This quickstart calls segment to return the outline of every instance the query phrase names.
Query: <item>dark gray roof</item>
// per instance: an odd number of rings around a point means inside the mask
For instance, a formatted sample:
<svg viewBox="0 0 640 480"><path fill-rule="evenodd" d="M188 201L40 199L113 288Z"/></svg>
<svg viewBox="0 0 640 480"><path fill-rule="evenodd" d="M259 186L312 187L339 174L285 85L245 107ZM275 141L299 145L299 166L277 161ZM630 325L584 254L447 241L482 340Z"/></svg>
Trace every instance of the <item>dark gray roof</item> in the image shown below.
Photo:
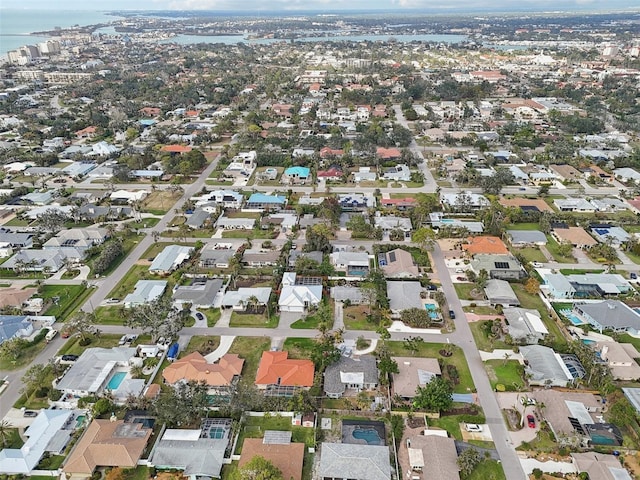
<svg viewBox="0 0 640 480"><path fill-rule="evenodd" d="M319 473L319 478L340 478L356 480L391 480L391 468L389 458L389 447L385 446L336 443L322 443Z"/></svg>
<svg viewBox="0 0 640 480"><path fill-rule="evenodd" d="M341 356L339 360L332 365L328 366L324 374L324 389L327 394L342 394L345 390L345 384L341 378L342 374L359 373L364 373L364 384L378 384L378 371L375 357L368 355L361 355L363 356L347 357Z"/></svg>
<svg viewBox="0 0 640 480"><path fill-rule="evenodd" d="M574 307L587 314L600 324L603 328L612 328L616 329L625 328L631 328L636 330L640 330L640 315L632 309L622 302L615 300L608 300L600 302L579 304Z"/></svg>
<svg viewBox="0 0 640 480"><path fill-rule="evenodd" d="M321 264L323 260L323 252L319 251L304 252L300 250L291 250L289 257L288 262L290 266L294 266L297 259L302 257L310 259L315 261Z"/></svg>
<svg viewBox="0 0 640 480"><path fill-rule="evenodd" d="M486 296L490 303L497 304L519 305L520 303L517 296L511 286L507 281L496 279L489 279L484 290Z"/></svg>
<svg viewBox="0 0 640 480"><path fill-rule="evenodd" d="M202 226L210 217L210 213L200 209L196 209L187 219L185 223L192 228L198 228Z"/></svg>

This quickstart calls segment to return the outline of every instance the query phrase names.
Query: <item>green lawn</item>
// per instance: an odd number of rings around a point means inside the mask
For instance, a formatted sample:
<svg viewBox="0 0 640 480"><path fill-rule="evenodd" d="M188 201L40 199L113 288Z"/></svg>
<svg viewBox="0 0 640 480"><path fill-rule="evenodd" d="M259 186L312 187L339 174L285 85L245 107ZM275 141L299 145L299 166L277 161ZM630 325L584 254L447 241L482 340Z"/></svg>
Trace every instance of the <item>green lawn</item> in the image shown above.
<svg viewBox="0 0 640 480"><path fill-rule="evenodd" d="M506 480L506 478L501 463L494 460L484 459L469 476L463 478L463 480Z"/></svg>
<svg viewBox="0 0 640 480"><path fill-rule="evenodd" d="M124 260L135 247L138 243L144 236L133 235L125 237L121 237L123 240L123 254L118 257L115 261L113 261L109 268L102 273L101 276L107 276L111 274ZM89 265L93 270L92 262L90 260Z"/></svg>
<svg viewBox="0 0 640 480"><path fill-rule="evenodd" d="M527 247L523 248L519 248L514 251L521 254L529 262L538 262L543 263L547 262L547 260L543 253L538 248L534 247Z"/></svg>
<svg viewBox="0 0 640 480"><path fill-rule="evenodd" d="M343 309L343 318L346 330L365 330L374 331L377 329L378 325L368 320L367 315L370 308L366 305L353 305Z"/></svg>
<svg viewBox="0 0 640 480"><path fill-rule="evenodd" d="M485 423L485 417L481 414L476 415L452 415L442 416L437 419L427 419L427 423L429 427L437 427L448 431L451 436L457 440L462 440L462 434L460 430L460 423L472 423L481 424Z"/></svg>
<svg viewBox="0 0 640 480"><path fill-rule="evenodd" d="M145 228L149 228L154 227L158 223L160 219L155 217L151 217L147 218L144 218L140 221L132 221L125 224L133 230L137 230Z"/></svg>
<svg viewBox="0 0 640 480"><path fill-rule="evenodd" d="M523 374L524 368L517 360L509 360L505 362L504 360L489 360L484 363L492 386L495 390L496 385L500 384L504 385L507 391L517 391L519 386L524 386Z"/></svg>
<svg viewBox="0 0 640 480"><path fill-rule="evenodd" d="M441 361L443 373L446 377L446 369L447 365L452 365L456 367L459 375L459 383L454 386L454 392L459 393L466 393L476 390L463 352L459 347L442 343L429 343L425 342L419 345L418 351L414 354L404 348L403 342L399 341L388 341L386 343L392 356L419 357L435 358ZM451 348L453 353L451 357L444 357L438 352L448 346Z"/></svg>
<svg viewBox="0 0 640 480"><path fill-rule="evenodd" d="M273 414L268 416L262 417L247 416L244 424L241 429L235 453L240 454L242 450L243 442L245 438L263 438L265 430L292 431L292 442L299 443L305 443L306 447L311 447L315 446L315 434L314 429L291 425L291 418Z"/></svg>
<svg viewBox="0 0 640 480"><path fill-rule="evenodd" d="M6 448L13 449L17 449L21 448L24 444L24 442L20 436L17 428L10 428L4 446Z"/></svg>
<svg viewBox="0 0 640 480"><path fill-rule="evenodd" d="M62 322L74 314L94 291L82 285L62 285L48 284L41 286L41 297L46 301L57 297L57 301L55 302L46 310L45 315L51 315L55 316L57 321Z"/></svg>
<svg viewBox="0 0 640 480"><path fill-rule="evenodd" d="M15 217L2 225L7 226L13 226L18 227L29 226L31 222L30 220L18 218L19 217Z"/></svg>
<svg viewBox="0 0 640 480"><path fill-rule="evenodd" d="M210 308L212 309L205 309L199 310L200 312L204 314L207 319L207 326L210 328L214 326L220 318L221 314L221 310L220 309L216 309Z"/></svg>
<svg viewBox="0 0 640 480"><path fill-rule="evenodd" d="M576 259L572 255L566 256L562 256L559 251L559 245L557 241L549 234L547 236L548 242L546 246L547 249L558 263L575 263Z"/></svg>
<svg viewBox="0 0 640 480"><path fill-rule="evenodd" d="M480 350L490 352L496 349L509 349L513 347L507 345L504 341L500 340L491 341L483 328L483 324L487 321L478 321L476 322L470 322L469 325L477 347L479 351Z"/></svg>
<svg viewBox="0 0 640 480"><path fill-rule="evenodd" d="M94 313L96 320L96 324L107 325L124 325L126 311L123 306L100 306L95 309Z"/></svg>
<svg viewBox="0 0 640 480"><path fill-rule="evenodd" d="M472 290L476 289L476 284L472 283L454 283L454 287L458 296L462 300L476 300L477 298L472 297L471 294Z"/></svg>
<svg viewBox="0 0 640 480"><path fill-rule="evenodd" d="M276 328L278 324L278 318L275 314L268 318L263 314L249 314L239 313L234 311L231 315L230 326L233 327L251 327L272 328Z"/></svg>
<svg viewBox="0 0 640 480"><path fill-rule="evenodd" d="M191 243L179 242L159 242L152 245L142 254L141 259L150 259L154 258L167 247L173 245L180 245L185 246L194 247L195 245Z"/></svg>
<svg viewBox="0 0 640 480"><path fill-rule="evenodd" d="M193 336L190 341L187 347L180 355L182 357L194 352L197 351L203 355L206 355L214 351L220 344L220 336Z"/></svg>
<svg viewBox="0 0 640 480"><path fill-rule="evenodd" d="M291 328L296 329L317 329L320 323L320 319L318 315L314 313L312 313L303 318L298 320L291 325ZM335 319L334 302L332 301L328 304L331 311L330 323L326 326L330 329L333 328L334 320Z"/></svg>
<svg viewBox="0 0 640 480"><path fill-rule="evenodd" d="M37 343L28 346L21 350L20 356L16 361L4 358L0 358L0 371L5 370L15 370L31 363L36 356L45 348L46 344L43 336Z"/></svg>
<svg viewBox="0 0 640 480"><path fill-rule="evenodd" d="M289 357L295 359L309 359L310 357L311 351L315 344L315 340L310 338L303 338L291 337L286 339L283 346L283 350L289 352Z"/></svg>
<svg viewBox="0 0 640 480"><path fill-rule="evenodd" d="M274 230L266 229L255 229L249 230L237 229L232 230L224 230L222 234L222 238L235 238L246 239L248 238L253 240L256 239L274 239L279 234Z"/></svg>
<svg viewBox="0 0 640 480"><path fill-rule="evenodd" d="M630 335L626 333L622 334L619 334L617 338L620 343L629 343L633 345L636 349L640 349L640 338L633 337Z"/></svg>
<svg viewBox="0 0 640 480"><path fill-rule="evenodd" d="M253 384L256 376L260 360L263 352L269 350L271 345L271 340L267 337L236 337L228 353L237 354L245 360L242 375L243 379Z"/></svg>
<svg viewBox="0 0 640 480"><path fill-rule="evenodd" d="M80 355L88 348L95 348L99 347L106 348L116 347L122 335L118 334L102 334L97 338L91 335L91 343L85 346L79 345L80 337L76 336L69 338L63 347L58 352L59 355L69 354Z"/></svg>
<svg viewBox="0 0 640 480"><path fill-rule="evenodd" d="M510 224L504 228L506 229L504 230L539 230L539 224L537 223L519 223L515 224Z"/></svg>
<svg viewBox="0 0 640 480"><path fill-rule="evenodd" d="M555 338L555 341L561 344L565 344L566 340L557 323L552 319L547 311L546 307L538 295L532 295L525 290L523 284L511 283L513 289L521 303L521 307L527 309L533 309L538 311L549 332L550 336Z"/></svg>

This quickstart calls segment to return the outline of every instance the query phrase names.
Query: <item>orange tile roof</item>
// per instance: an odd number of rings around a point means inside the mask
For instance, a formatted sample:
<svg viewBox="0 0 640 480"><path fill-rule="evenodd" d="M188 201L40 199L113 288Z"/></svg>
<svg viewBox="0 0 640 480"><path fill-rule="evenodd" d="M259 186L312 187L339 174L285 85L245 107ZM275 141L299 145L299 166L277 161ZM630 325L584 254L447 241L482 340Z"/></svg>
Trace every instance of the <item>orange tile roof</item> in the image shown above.
<svg viewBox="0 0 640 480"><path fill-rule="evenodd" d="M314 378L314 364L309 360L296 360L288 358L288 352L284 351L268 351L263 352L256 378L255 385L274 385L312 387Z"/></svg>
<svg viewBox="0 0 640 480"><path fill-rule="evenodd" d="M377 150L377 154L380 158L385 159L400 158L402 155L400 151L396 148L388 148L378 147Z"/></svg>
<svg viewBox="0 0 640 480"><path fill-rule="evenodd" d="M483 254L508 254L509 252L505 244L499 237L491 236L479 236L477 237L469 237L466 244L463 245L463 249L467 251L470 255Z"/></svg>
<svg viewBox="0 0 640 480"><path fill-rule="evenodd" d="M152 383L147 389L144 394L145 398L153 399L157 398L160 393L161 389L160 385L155 383Z"/></svg>
<svg viewBox="0 0 640 480"><path fill-rule="evenodd" d="M296 480L301 480L305 447L304 443L276 444L264 444L262 438L245 438L242 448L242 452L238 467L241 468L253 458L256 456L261 456L270 462L282 472L282 478Z"/></svg>
<svg viewBox="0 0 640 480"><path fill-rule="evenodd" d="M161 151L165 152L174 153L187 153L191 151L192 147L188 146L178 145L166 145L161 148Z"/></svg>
<svg viewBox="0 0 640 480"><path fill-rule="evenodd" d="M152 433L152 429L143 427L141 423L126 423L121 420L114 421L106 420L93 420L70 455L63 469L64 473L75 474L92 474L96 467L103 466L123 467L128 468L135 467L143 452Z"/></svg>
<svg viewBox="0 0 640 480"><path fill-rule="evenodd" d="M209 386L227 386L231 385L233 378L241 374L242 368L245 361L235 354L227 354L220 358L217 363L208 363L206 359L198 352L194 352L174 362L163 370L162 374L165 381L170 384L174 384L182 380L187 381L205 382Z"/></svg>

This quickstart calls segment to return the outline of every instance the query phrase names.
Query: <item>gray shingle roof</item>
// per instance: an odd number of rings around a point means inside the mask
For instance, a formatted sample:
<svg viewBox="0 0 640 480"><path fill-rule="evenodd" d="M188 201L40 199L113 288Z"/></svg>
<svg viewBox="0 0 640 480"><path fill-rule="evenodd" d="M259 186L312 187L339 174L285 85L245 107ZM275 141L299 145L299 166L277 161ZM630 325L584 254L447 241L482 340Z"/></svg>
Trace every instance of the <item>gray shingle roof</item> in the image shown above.
<svg viewBox="0 0 640 480"><path fill-rule="evenodd" d="M322 443L319 473L321 478L340 478L356 480L391 480L391 468L389 460L389 447L385 446L329 443Z"/></svg>
<svg viewBox="0 0 640 480"><path fill-rule="evenodd" d="M342 394L345 390L345 383L342 382L341 374L350 373L363 373L364 377L363 384L378 384L378 371L375 357L368 355L363 355L358 357L347 357L341 356L339 360L332 365L328 366L324 374L324 389L327 394Z"/></svg>

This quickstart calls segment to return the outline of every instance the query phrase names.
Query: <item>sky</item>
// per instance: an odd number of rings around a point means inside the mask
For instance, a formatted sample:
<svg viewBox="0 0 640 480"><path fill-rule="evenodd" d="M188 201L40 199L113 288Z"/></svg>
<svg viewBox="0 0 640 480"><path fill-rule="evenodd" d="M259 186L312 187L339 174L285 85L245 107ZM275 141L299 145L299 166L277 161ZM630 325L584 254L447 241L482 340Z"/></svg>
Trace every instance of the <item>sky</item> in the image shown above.
<svg viewBox="0 0 640 480"><path fill-rule="evenodd" d="M491 11L557 11L636 9L640 7L638 0L520 0L516 2L512 0L448 0L444 2L440 0L265 0L245 0L241 2L234 0L110 0L101 4L99 10L219 10L247 11L320 10L330 11L347 10L395 10L400 13L403 9L422 9L432 11L480 12L484 10ZM96 10L96 3L83 0L28 0L2 0L0 9L25 9L25 3L28 9L83 10Z"/></svg>

